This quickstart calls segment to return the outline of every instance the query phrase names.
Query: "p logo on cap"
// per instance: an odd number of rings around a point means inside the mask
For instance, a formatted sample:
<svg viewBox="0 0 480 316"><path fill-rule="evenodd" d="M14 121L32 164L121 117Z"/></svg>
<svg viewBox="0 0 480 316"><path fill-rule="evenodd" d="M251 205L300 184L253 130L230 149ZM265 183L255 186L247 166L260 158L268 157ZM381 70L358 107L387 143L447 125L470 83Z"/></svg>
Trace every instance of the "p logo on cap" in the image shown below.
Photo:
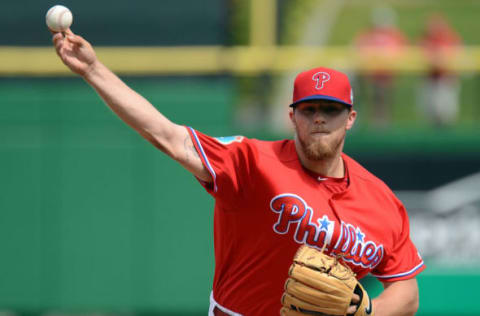
<svg viewBox="0 0 480 316"><path fill-rule="evenodd" d="M325 82L329 81L330 79L330 75L326 72L316 72L312 77L312 79L316 81L316 84L315 89L320 90L323 88Z"/></svg>
<svg viewBox="0 0 480 316"><path fill-rule="evenodd" d="M289 106L294 107L297 103L313 100L328 100L338 102L349 106L353 106L353 92L348 77L343 73L330 68L320 67L299 73L295 79L292 104Z"/></svg>

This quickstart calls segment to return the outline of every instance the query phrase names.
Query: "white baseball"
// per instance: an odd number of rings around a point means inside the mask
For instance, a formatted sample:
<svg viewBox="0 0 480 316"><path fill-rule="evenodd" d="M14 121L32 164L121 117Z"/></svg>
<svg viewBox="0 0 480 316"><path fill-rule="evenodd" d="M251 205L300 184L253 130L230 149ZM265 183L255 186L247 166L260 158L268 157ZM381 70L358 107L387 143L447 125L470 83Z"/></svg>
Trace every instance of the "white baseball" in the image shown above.
<svg viewBox="0 0 480 316"><path fill-rule="evenodd" d="M60 5L55 5L48 10L46 16L46 23L49 28L53 31L58 32L62 32L68 29L72 25L73 17L71 11L67 7Z"/></svg>

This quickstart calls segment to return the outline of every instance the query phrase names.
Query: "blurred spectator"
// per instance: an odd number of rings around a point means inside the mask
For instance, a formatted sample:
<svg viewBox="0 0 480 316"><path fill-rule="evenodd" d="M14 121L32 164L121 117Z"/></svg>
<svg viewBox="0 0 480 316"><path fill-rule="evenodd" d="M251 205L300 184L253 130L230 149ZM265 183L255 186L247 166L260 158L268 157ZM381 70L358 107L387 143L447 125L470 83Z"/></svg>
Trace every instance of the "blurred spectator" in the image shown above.
<svg viewBox="0 0 480 316"><path fill-rule="evenodd" d="M364 87L361 92L370 91L371 95L367 97L366 101L369 105L370 113L370 122L379 127L385 127L389 125L391 118L393 95L394 74L391 66L393 61L399 57L402 53L407 41L405 36L396 26L396 12L390 7L381 6L374 9L371 16L371 27L359 33L354 40L354 44L360 58L360 66L364 69L357 78Z"/></svg>
<svg viewBox="0 0 480 316"><path fill-rule="evenodd" d="M428 60L428 69L424 84L422 85L421 98L421 104L426 115L436 126L446 126L454 124L457 120L459 109L459 98L460 84L456 73L449 67L449 63L458 51L461 46L461 40L459 36L452 28L444 17L437 13L431 16L427 21L420 43L423 48Z"/></svg>

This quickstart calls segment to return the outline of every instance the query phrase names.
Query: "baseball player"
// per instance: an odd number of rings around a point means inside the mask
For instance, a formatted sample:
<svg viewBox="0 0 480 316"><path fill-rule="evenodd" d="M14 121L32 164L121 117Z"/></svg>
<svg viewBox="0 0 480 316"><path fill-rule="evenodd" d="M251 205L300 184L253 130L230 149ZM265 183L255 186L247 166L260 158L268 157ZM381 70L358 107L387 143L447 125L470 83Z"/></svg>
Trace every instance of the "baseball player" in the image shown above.
<svg viewBox="0 0 480 316"><path fill-rule="evenodd" d="M361 312L357 315L413 315L418 307L418 289L415 277L425 266L409 236L409 224L407 214L402 204L385 184L342 152L346 133L353 126L357 114L353 107L352 89L346 75L333 69L317 68L300 73L295 80L289 115L295 131L294 140L264 141L242 137L213 138L192 128L172 123L144 98L131 89L98 60L92 47L86 40L68 30L65 37L60 33L54 34L53 41L58 55L69 68L87 81L117 115L156 147L189 170L215 199L214 222L215 272L210 302L209 315L278 315L281 307L280 301L292 259L300 245L305 244L324 251L333 256L340 255L360 279L369 272L383 282L385 290L363 311L357 311L353 300L349 312Z"/></svg>

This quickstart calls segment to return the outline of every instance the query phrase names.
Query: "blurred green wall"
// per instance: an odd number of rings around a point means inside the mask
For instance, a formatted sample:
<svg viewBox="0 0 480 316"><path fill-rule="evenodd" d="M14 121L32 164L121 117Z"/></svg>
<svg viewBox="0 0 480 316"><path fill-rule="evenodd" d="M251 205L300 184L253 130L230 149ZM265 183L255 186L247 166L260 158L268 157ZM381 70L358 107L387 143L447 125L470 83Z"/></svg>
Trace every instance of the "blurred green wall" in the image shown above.
<svg viewBox="0 0 480 316"><path fill-rule="evenodd" d="M431 262L427 262L427 269L422 272L417 278L419 289L420 306L417 315L422 316L446 315L457 316L475 316L480 315L480 307L477 302L477 296L478 292L475 287L480 280L480 272L478 267L464 267L456 266L453 262L450 267L440 267ZM382 287L381 283L372 277L367 277L362 281L371 295L374 297L381 293Z"/></svg>
<svg viewBox="0 0 480 316"><path fill-rule="evenodd" d="M152 310L203 311L207 308L214 266L212 230L213 200L191 175L144 140L115 117L88 85L79 79L0 79L0 227L0 307L16 310L105 310L109 311ZM231 88L228 78L192 79L185 78L147 79L136 78L126 81L145 96L173 120L215 135L224 135L231 102Z"/></svg>

